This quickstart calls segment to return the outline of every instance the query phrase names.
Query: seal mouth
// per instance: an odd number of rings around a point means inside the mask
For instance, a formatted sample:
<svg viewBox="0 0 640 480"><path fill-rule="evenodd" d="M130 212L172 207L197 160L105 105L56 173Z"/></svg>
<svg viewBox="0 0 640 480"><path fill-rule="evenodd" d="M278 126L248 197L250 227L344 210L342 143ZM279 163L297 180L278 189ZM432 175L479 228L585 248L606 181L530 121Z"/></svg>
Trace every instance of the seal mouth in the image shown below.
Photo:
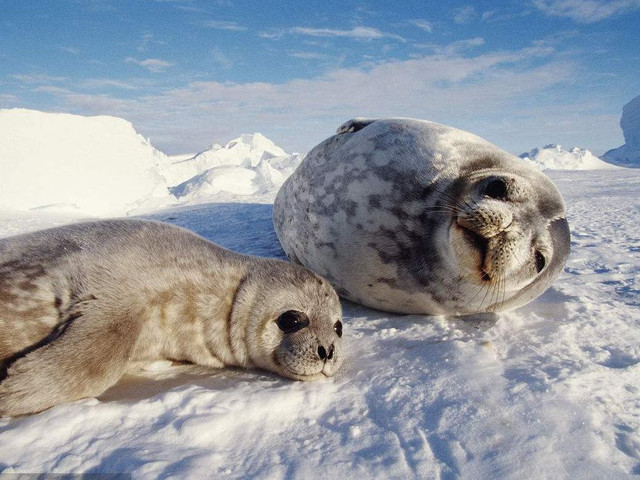
<svg viewBox="0 0 640 480"><path fill-rule="evenodd" d="M306 374L295 371L283 362L277 357L277 352L274 352L273 359L274 363L288 375L282 375L295 380L307 381L314 380L320 378L324 375L326 377L330 377L324 371L324 369L318 372Z"/></svg>
<svg viewBox="0 0 640 480"><path fill-rule="evenodd" d="M457 225L461 230L466 241L475 249L479 252L481 257L480 262L480 275L482 280L486 282L491 282L491 276L482 268L485 264L488 252L489 240L466 227L459 224Z"/></svg>

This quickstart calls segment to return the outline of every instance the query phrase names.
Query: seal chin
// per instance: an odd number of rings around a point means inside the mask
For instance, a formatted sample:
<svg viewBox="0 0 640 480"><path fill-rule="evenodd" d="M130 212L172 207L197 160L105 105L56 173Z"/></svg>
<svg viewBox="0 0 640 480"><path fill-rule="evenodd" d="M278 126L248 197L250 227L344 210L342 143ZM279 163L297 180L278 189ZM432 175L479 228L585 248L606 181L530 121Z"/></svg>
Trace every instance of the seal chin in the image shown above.
<svg viewBox="0 0 640 480"><path fill-rule="evenodd" d="M275 372L283 376L294 380L305 381L314 381L319 379L329 377L333 374L328 374L323 371L317 372L318 373L304 374L295 372L281 365L281 368Z"/></svg>
<svg viewBox="0 0 640 480"><path fill-rule="evenodd" d="M316 380L328 376L333 375L325 373L326 365L318 366L320 367L317 371L309 372L299 372L289 366L279 358L277 354L274 354L272 358L275 366L272 370L281 375L295 380L310 381Z"/></svg>

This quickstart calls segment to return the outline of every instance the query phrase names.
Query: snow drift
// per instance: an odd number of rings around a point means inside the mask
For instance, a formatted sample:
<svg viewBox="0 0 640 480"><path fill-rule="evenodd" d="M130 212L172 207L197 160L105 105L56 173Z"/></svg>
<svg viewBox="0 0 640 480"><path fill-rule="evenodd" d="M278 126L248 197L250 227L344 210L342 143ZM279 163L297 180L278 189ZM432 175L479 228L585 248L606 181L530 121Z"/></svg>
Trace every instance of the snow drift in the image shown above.
<svg viewBox="0 0 640 480"><path fill-rule="evenodd" d="M286 155L274 157L264 156L253 166L253 163L229 164L209 168L202 173L170 189L172 194L181 201L197 202L224 194L242 195L275 194L283 183L293 172L301 162L301 158L298 154Z"/></svg>
<svg viewBox="0 0 640 480"><path fill-rule="evenodd" d="M607 151L603 156L608 162L622 166L640 168L640 94L624 106L620 123L625 140L625 144L618 148Z"/></svg>
<svg viewBox="0 0 640 480"><path fill-rule="evenodd" d="M39 471L53 478L96 477L126 473L135 479L304 479L319 476L342 479L560 479L637 480L640 472L640 320L640 221L640 169L614 169L606 170L549 172L566 199L572 234L572 252L565 272L548 292L519 310L461 318L387 314L344 301L345 364L337 376L316 382L295 382L255 370L227 369L214 371L162 362L126 378L100 397L61 405L35 416L0 420L0 478L17 479ZM285 259L272 226L272 205L250 203L208 204L159 210L146 218L174 222L237 252ZM0 216L0 236L61 223L40 212L16 212L9 222Z"/></svg>
<svg viewBox="0 0 640 480"><path fill-rule="evenodd" d="M96 215L120 214L174 204L181 202L197 203L235 199L253 195L263 195L268 202L280 186L299 164L302 158L297 154L290 155L260 133L242 135L223 146L216 144L196 155L168 156L153 147L150 142L137 133L131 123L123 119L108 116L86 117L77 115L46 113L22 109L0 110L0 131L4 132L0 144L0 208L22 210L32 209L67 210Z"/></svg>
<svg viewBox="0 0 640 480"><path fill-rule="evenodd" d="M107 116L86 117L68 114L49 113L20 109L0 110L0 129L2 136L0 143L0 206L4 208L23 209L43 208L70 209L99 214L119 213L129 208L133 208L153 199L169 199L166 181L156 170L156 165L165 156L135 131L131 123L119 118Z"/></svg>
<svg viewBox="0 0 640 480"><path fill-rule="evenodd" d="M533 166L542 170L587 170L613 168L615 167L593 155L590 151L576 147L569 150L563 149L561 145L553 144L549 144L541 148L535 148L529 152L520 155L521 158Z"/></svg>
<svg viewBox="0 0 640 480"><path fill-rule="evenodd" d="M262 134L255 133L242 135L223 146L216 144L192 157L162 168L163 175L172 182L178 180L170 190L173 195L182 201L196 202L217 197L222 194L237 195L275 194L281 185L302 161L299 154L290 155Z"/></svg>

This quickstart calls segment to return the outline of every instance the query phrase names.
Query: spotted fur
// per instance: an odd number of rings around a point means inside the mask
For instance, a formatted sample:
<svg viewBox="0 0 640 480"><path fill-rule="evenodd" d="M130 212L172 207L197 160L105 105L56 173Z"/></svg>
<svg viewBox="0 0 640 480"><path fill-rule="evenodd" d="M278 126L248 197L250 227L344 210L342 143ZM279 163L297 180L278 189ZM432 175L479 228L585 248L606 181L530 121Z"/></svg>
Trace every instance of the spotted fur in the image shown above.
<svg viewBox="0 0 640 480"><path fill-rule="evenodd" d="M548 177L510 154L472 134L427 121L407 119L354 119L340 127L337 134L316 146L278 192L274 207L274 225L281 244L289 257L326 277L343 297L378 309L403 313L460 314L511 309L528 302L543 292L562 270L569 252L569 232L562 197ZM506 198L492 198L486 192L491 179L499 179ZM546 264L540 273L536 272L536 257L543 254Z"/></svg>

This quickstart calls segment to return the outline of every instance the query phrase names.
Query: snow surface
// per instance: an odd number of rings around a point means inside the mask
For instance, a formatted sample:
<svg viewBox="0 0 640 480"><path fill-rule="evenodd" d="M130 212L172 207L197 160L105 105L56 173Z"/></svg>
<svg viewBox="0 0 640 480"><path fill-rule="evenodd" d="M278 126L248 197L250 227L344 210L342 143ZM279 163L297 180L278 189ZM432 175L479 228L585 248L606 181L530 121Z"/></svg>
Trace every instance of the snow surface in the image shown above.
<svg viewBox="0 0 640 480"><path fill-rule="evenodd" d="M640 170L614 169L593 171L549 171L565 197L572 234L572 252L565 272L539 300L512 312L459 318L390 315L344 301L346 362L336 377L314 383L293 382L264 372L233 369L215 371L157 362L136 376L129 376L100 397L59 406L32 417L0 420L0 473L22 472L93 473L130 472L134 478L391 478L620 479L640 476ZM278 185L300 162L300 156L283 154L260 135L247 135L198 155L167 157L156 150L124 120L107 117L82 118L14 110L0 115L0 237L120 212L146 211L145 217L181 225L235 251L284 259L272 226L272 200ZM57 202L76 204L78 208L27 209ZM562 163L576 169L590 158L577 152L581 160Z"/></svg>
<svg viewBox="0 0 640 480"><path fill-rule="evenodd" d="M519 155L524 161L541 170L588 170L597 169L616 168L615 166L600 159L587 150L574 147L569 150L563 149L561 145L553 144L549 144L541 148L534 148L530 152Z"/></svg>
<svg viewBox="0 0 640 480"><path fill-rule="evenodd" d="M577 172L549 172L565 196L572 233L572 253L565 272L541 298L520 309L506 313L459 318L390 315L344 301L346 362L337 377L313 383L289 381L264 372L232 369L213 371L158 362L137 376L129 376L99 398L62 405L35 416L0 421L0 472L129 472L135 478L389 478L620 479L640 476L640 200L640 170L615 169ZM240 252L284 258L271 223L272 205L253 203L212 203L161 210L145 216L185 226L216 242ZM0 236L77 220L64 215L39 212L0 213Z"/></svg>
<svg viewBox="0 0 640 480"><path fill-rule="evenodd" d="M625 144L618 148L607 151L603 157L610 162L621 166L634 167L640 167L640 94L624 106L620 124L625 140Z"/></svg>

